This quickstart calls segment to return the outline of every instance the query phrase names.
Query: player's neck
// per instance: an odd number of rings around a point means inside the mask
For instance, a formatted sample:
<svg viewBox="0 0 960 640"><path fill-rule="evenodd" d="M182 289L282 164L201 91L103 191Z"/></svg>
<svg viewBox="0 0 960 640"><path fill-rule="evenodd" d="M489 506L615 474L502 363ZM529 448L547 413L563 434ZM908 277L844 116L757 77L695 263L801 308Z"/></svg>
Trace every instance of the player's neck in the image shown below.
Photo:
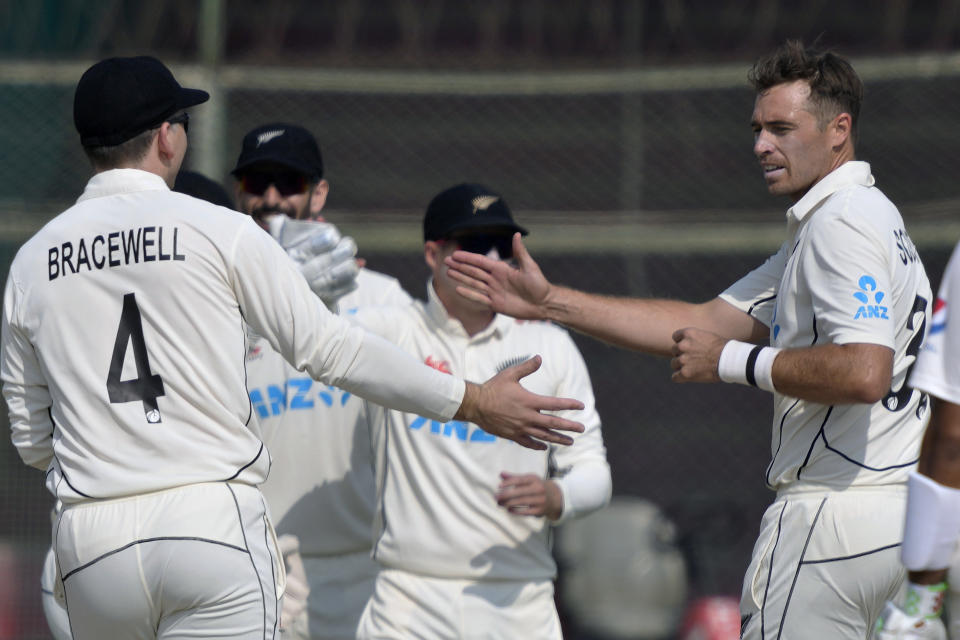
<svg viewBox="0 0 960 640"><path fill-rule="evenodd" d="M147 153L149 154L138 163L129 167L152 173L159 176L172 188L179 166L173 166L170 162L165 162L154 153Z"/></svg>
<svg viewBox="0 0 960 640"><path fill-rule="evenodd" d="M472 310L471 312L451 313L451 315L461 322L468 336L472 337L484 330L492 323L495 314L488 310Z"/></svg>

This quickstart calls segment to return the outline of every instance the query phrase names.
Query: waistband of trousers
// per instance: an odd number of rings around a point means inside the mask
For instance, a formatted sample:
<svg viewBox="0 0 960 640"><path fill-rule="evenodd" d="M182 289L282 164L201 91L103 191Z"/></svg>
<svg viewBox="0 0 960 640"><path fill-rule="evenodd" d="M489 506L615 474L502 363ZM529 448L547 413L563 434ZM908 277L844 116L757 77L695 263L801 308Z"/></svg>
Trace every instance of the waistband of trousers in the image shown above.
<svg viewBox="0 0 960 640"><path fill-rule="evenodd" d="M906 495L907 491L906 482L886 484L837 486L817 483L795 482L786 487L778 489L776 494L778 498L785 496L845 494L865 494L876 493L898 495Z"/></svg>

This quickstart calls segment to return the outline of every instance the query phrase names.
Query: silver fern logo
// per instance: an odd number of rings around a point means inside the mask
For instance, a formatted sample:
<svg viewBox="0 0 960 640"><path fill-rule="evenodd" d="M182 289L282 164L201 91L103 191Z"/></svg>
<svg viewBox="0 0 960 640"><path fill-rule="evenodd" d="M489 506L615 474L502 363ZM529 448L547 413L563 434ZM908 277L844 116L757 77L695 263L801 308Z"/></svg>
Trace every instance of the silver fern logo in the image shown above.
<svg viewBox="0 0 960 640"><path fill-rule="evenodd" d="M269 142L275 138L280 136L284 134L286 130L278 129L264 132L258 135L257 140L257 147L258 147Z"/></svg>
<svg viewBox="0 0 960 640"><path fill-rule="evenodd" d="M488 196L478 196L472 199L471 203L473 207L473 214L476 214L480 211L486 210L493 204L499 200L498 196L486 195Z"/></svg>
<svg viewBox="0 0 960 640"><path fill-rule="evenodd" d="M519 364L527 360L532 356L528 355L523 355L507 359L497 365L497 371L498 373L512 366Z"/></svg>

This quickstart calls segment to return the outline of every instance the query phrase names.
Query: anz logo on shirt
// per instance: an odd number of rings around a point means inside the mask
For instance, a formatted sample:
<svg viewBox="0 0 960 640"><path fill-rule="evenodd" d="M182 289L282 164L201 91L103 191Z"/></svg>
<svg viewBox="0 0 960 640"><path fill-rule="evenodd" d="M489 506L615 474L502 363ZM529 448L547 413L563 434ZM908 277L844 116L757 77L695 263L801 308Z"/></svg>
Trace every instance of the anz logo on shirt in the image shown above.
<svg viewBox="0 0 960 640"><path fill-rule="evenodd" d="M488 443L496 441L497 437L487 433L477 426L463 421L451 421L444 423L418 416L407 426L414 431L418 431L428 424L430 433L443 437L456 439L461 441L470 442ZM427 356L424 361L426 365L446 374L452 374L452 367L449 361L437 356Z"/></svg>
<svg viewBox="0 0 960 640"><path fill-rule="evenodd" d="M268 385L264 388L250 389L249 398L259 418L264 419L281 415L285 411L311 410L317 408L331 408L335 406L345 406L353 395L336 387L324 385L309 378L296 378L286 380L286 388L282 385ZM440 436L473 443L490 443L498 440L495 436L484 431L478 426L462 421L452 421L444 423L417 416L409 425L410 429L416 431L429 424L429 432Z"/></svg>
<svg viewBox="0 0 960 640"><path fill-rule="evenodd" d="M868 275L862 275L858 282L859 289L853 293L853 297L861 303L855 314L854 319L858 319L863 318L868 319L872 318L889 319L888 312L888 307L880 304L886 295L882 292L877 290L878 286L876 280L872 277Z"/></svg>
<svg viewBox="0 0 960 640"><path fill-rule="evenodd" d="M316 382L310 378L294 378L286 380L286 385L267 385L265 389L250 389L249 394L250 401L261 419L279 415L286 410L311 410L318 406L316 401L319 400L322 407L345 406L353 394L333 386L324 385Z"/></svg>
<svg viewBox="0 0 960 640"><path fill-rule="evenodd" d="M495 436L484 431L479 427L470 423L461 421L451 421L444 423L418 416L408 425L411 430L418 431L428 424L430 433L444 437L472 443L491 443L497 440Z"/></svg>

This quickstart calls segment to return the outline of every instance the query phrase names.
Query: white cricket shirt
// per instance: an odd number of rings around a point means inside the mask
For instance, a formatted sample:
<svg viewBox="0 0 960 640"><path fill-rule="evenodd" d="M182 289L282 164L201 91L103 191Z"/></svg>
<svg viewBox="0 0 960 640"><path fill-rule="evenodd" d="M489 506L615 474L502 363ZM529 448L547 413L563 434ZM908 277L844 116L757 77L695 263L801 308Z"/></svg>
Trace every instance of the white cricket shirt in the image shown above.
<svg viewBox="0 0 960 640"><path fill-rule="evenodd" d="M273 466L261 489L268 502L277 532L294 534L299 538L301 554L305 556L341 555L369 551L372 543L372 526L376 496L371 447L364 402L361 398L339 388L316 381L293 368L261 338L255 336L246 355L247 384L259 431L273 458ZM378 305L408 305L412 300L395 278L362 268L357 278L358 288L339 301L338 307L348 311L359 306Z"/></svg>
<svg viewBox="0 0 960 640"><path fill-rule="evenodd" d="M55 218L22 246L10 267L4 298L0 374L10 417L13 442L26 464L48 469L47 487L65 503L92 498L111 498L202 482L231 480L257 485L265 479L270 459L261 441L248 427L253 409L245 389L245 320L300 370L377 401L450 419L463 399L463 383L428 369L379 338L363 332L325 310L283 250L247 216L171 191L159 176L132 168L95 174L75 205Z"/></svg>
<svg viewBox="0 0 960 640"><path fill-rule="evenodd" d="M918 457L921 436L928 417L926 397L906 386L908 372L916 358L929 317L932 298L929 281L897 208L875 187L868 163L849 161L818 182L787 212L788 238L777 253L721 294L722 298L770 327L770 344L785 349L827 344L867 343L887 346L894 350L892 389L886 398L875 404L822 405L775 393L771 460L766 475L767 484L778 491L798 481L834 487L903 483Z"/></svg>
<svg viewBox="0 0 960 640"><path fill-rule="evenodd" d="M960 245L954 250L943 275L937 297L933 307L931 321L927 334L927 339L922 348L912 371L909 381L910 386L954 404L960 404L960 336L960 322L955 321L951 323L951 300L960 305Z"/></svg>
<svg viewBox="0 0 960 640"><path fill-rule="evenodd" d="M360 308L354 316L362 325L392 341L435 369L474 381L488 379L502 369L538 354L543 356L543 366L521 382L534 393L576 398L583 402L586 408L565 415L584 424L586 430L568 447L551 445L548 451L535 451L493 436L471 423L430 419L415 413L370 409L372 436L376 453L378 504L374 558L385 566L436 577L493 580L531 580L552 578L557 570L550 551L551 527L546 518L510 514L495 502L501 471L555 476L564 494L565 518L590 512L608 503L611 489L610 473L588 373L580 353L566 331L548 323L521 321L498 315L486 329L470 338L458 320L450 318L429 283L427 303L417 301L404 308Z"/></svg>

